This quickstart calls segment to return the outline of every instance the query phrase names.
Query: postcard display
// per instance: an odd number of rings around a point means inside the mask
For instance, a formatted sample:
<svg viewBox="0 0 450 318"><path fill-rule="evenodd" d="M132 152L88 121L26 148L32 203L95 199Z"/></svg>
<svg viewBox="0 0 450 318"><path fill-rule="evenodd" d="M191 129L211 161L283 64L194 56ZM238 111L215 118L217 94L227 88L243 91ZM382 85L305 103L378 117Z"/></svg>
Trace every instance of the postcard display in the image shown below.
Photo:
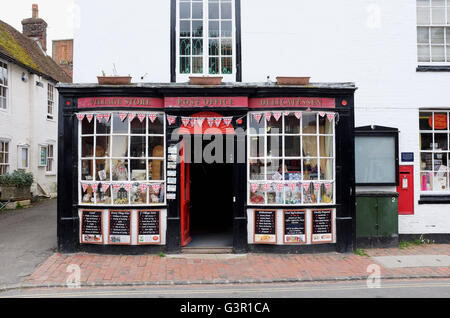
<svg viewBox="0 0 450 318"><path fill-rule="evenodd" d="M248 244L255 244L292 245L304 245L336 243L336 211L332 208L309 208L287 209L255 209L247 209L248 219Z"/></svg>
<svg viewBox="0 0 450 318"><path fill-rule="evenodd" d="M106 210L100 209L79 209L80 227L80 244L86 244L109 245L166 245L166 232L167 226L166 222L167 216L167 210L163 209L144 209L132 209L126 210L110 209Z"/></svg>

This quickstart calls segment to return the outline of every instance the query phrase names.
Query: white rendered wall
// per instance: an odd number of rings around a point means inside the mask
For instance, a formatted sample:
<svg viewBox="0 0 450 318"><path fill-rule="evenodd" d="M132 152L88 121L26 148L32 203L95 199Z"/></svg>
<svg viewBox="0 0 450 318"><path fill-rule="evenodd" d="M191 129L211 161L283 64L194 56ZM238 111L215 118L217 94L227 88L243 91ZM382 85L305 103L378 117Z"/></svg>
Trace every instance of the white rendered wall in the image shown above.
<svg viewBox="0 0 450 318"><path fill-rule="evenodd" d="M265 82L268 75L273 82L277 76L311 76L311 82L355 82L358 88L355 98L356 112L356 126L375 125L394 127L400 129L400 152L415 152L415 215L398 217L400 234L415 233L450 233L450 205L418 205L419 195L419 161L418 108L450 108L450 73L416 72L417 63L416 32L416 1L410 0L321 0L309 1L287 0L241 0L242 12L242 67L243 82ZM124 6L118 0L102 1L77 0L81 11L80 28L76 30L75 45L75 82L95 82L102 69L109 73L114 62L120 74L131 74L137 82L143 74L149 73L144 82L170 82L170 0L156 0Z"/></svg>

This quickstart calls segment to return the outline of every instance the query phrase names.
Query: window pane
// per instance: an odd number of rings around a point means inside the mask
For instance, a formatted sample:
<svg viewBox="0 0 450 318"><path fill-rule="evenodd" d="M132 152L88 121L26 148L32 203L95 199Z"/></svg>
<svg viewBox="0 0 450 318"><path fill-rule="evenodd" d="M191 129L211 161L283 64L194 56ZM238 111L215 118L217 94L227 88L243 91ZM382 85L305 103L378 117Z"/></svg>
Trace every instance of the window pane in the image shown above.
<svg viewBox="0 0 450 318"><path fill-rule="evenodd" d="M113 159L112 162L112 175L113 181L128 181L128 160L124 159Z"/></svg>
<svg viewBox="0 0 450 318"><path fill-rule="evenodd" d="M85 158L89 157L93 157L94 139L93 137L83 137L82 140L82 157Z"/></svg>
<svg viewBox="0 0 450 318"><path fill-rule="evenodd" d="M202 37L203 35L203 21L193 21L192 24L192 36L195 37Z"/></svg>
<svg viewBox="0 0 450 318"><path fill-rule="evenodd" d="M230 21L223 21L221 24L222 27L221 32L221 36L224 37L232 37L232 22Z"/></svg>
<svg viewBox="0 0 450 318"><path fill-rule="evenodd" d="M267 156L270 157L280 157L283 155L282 148L282 137L280 136L268 136L267 139Z"/></svg>
<svg viewBox="0 0 450 318"><path fill-rule="evenodd" d="M316 114L311 114L303 113L302 117L303 131L304 134L315 134L317 133L317 129Z"/></svg>
<svg viewBox="0 0 450 318"><path fill-rule="evenodd" d="M264 160L249 160L250 166L250 180L264 180Z"/></svg>
<svg viewBox="0 0 450 318"><path fill-rule="evenodd" d="M131 123L131 128L130 126L131 132L131 134L145 134L146 132L146 119L145 119L141 122L139 118L136 117Z"/></svg>
<svg viewBox="0 0 450 318"><path fill-rule="evenodd" d="M253 114L249 114L250 126L249 124L250 130L250 134L264 134L265 124L265 120L263 115L259 122L255 119Z"/></svg>
<svg viewBox="0 0 450 318"><path fill-rule="evenodd" d="M280 117L278 121L273 117L272 116L269 122L267 122L267 133L270 134L279 134L283 133L283 129L282 127L283 121ZM264 120L265 120L265 118L261 119Z"/></svg>
<svg viewBox="0 0 450 318"><path fill-rule="evenodd" d="M217 3L209 3L209 19L219 19L219 4Z"/></svg>
<svg viewBox="0 0 450 318"><path fill-rule="evenodd" d="M143 181L147 180L146 159L141 159L143 160L130 160L131 172L131 181Z"/></svg>
<svg viewBox="0 0 450 318"><path fill-rule="evenodd" d="M301 159L294 159L290 160L285 160L285 170L286 168L285 175L285 180L293 181L294 180L301 180Z"/></svg>
<svg viewBox="0 0 450 318"><path fill-rule="evenodd" d="M333 149L333 137L329 136L321 136L319 137L320 145L320 157L332 157L334 156Z"/></svg>
<svg viewBox="0 0 450 318"><path fill-rule="evenodd" d="M148 140L148 155L149 157L158 158L163 158L164 156L164 137L149 137Z"/></svg>
<svg viewBox="0 0 450 318"><path fill-rule="evenodd" d="M315 136L303 136L302 139L303 143L302 141L303 156L306 157L317 157L317 137Z"/></svg>
<svg viewBox="0 0 450 318"><path fill-rule="evenodd" d="M209 37L218 37L219 35L219 22L215 21L210 21L209 24Z"/></svg>
<svg viewBox="0 0 450 318"><path fill-rule="evenodd" d="M227 39L228 40L222 40L221 43L221 54L224 55L232 55L232 41Z"/></svg>
<svg viewBox="0 0 450 318"><path fill-rule="evenodd" d="M211 57L213 58L209 58L209 74L219 74L219 58L217 57Z"/></svg>
<svg viewBox="0 0 450 318"><path fill-rule="evenodd" d="M300 136L286 136L285 139L285 156L290 157L300 157L301 155L300 144L301 144L300 140Z"/></svg>
<svg viewBox="0 0 450 318"><path fill-rule="evenodd" d="M110 160L96 160L96 180L99 181L110 181Z"/></svg>
<svg viewBox="0 0 450 318"><path fill-rule="evenodd" d="M115 205L124 205L129 204L128 192L123 188L120 188L117 192L113 191L114 197L113 195Z"/></svg>
<svg viewBox="0 0 450 318"><path fill-rule="evenodd" d="M191 40L189 39L180 39L180 55L190 55L191 53Z"/></svg>
<svg viewBox="0 0 450 318"><path fill-rule="evenodd" d="M421 133L420 136L420 149L423 150L432 150L433 148L433 135L431 134L425 133Z"/></svg>
<svg viewBox="0 0 450 318"><path fill-rule="evenodd" d="M250 137L250 157L264 157L265 152L264 149L264 143L265 137Z"/></svg>
<svg viewBox="0 0 450 318"><path fill-rule="evenodd" d="M285 204L301 204L301 188L297 186L292 190L291 189L289 186L285 186Z"/></svg>
<svg viewBox="0 0 450 318"><path fill-rule="evenodd" d="M141 188L139 183L133 183L131 191L131 204L138 204L142 205L147 203L147 195L148 191L147 187L146 189Z"/></svg>
<svg viewBox="0 0 450 318"><path fill-rule="evenodd" d="M81 163L81 168L82 180L88 181L92 181L93 179L93 161L91 160L82 160Z"/></svg>
<svg viewBox="0 0 450 318"><path fill-rule="evenodd" d="M425 44L429 44L429 28L423 27L418 27L417 30L417 42L420 43Z"/></svg>
<svg viewBox="0 0 450 318"><path fill-rule="evenodd" d="M333 185L327 189L324 185L322 185L321 190L321 203L327 203L329 204L333 202Z"/></svg>
<svg viewBox="0 0 450 318"><path fill-rule="evenodd" d="M215 39L211 40L209 40L209 55L212 56L218 56L219 54L219 41ZM217 62L218 64L218 59Z"/></svg>
<svg viewBox="0 0 450 318"><path fill-rule="evenodd" d="M196 74L200 74L203 73L203 58L201 57L193 57L192 60L192 73Z"/></svg>
<svg viewBox="0 0 450 318"><path fill-rule="evenodd" d="M100 137L96 137L96 157L109 157L110 155L110 137L108 136L98 136Z"/></svg>
<svg viewBox="0 0 450 318"><path fill-rule="evenodd" d="M191 12L190 4L189 2L180 2L180 18L183 19L188 19L191 17L190 10Z"/></svg>
<svg viewBox="0 0 450 318"><path fill-rule="evenodd" d="M190 37L191 35L191 28L190 21L181 21L180 24L180 37Z"/></svg>
<svg viewBox="0 0 450 318"><path fill-rule="evenodd" d="M282 159L274 159L270 160L267 160L267 170L266 179L269 180L283 180L284 176L283 175L282 163Z"/></svg>
<svg viewBox="0 0 450 318"><path fill-rule="evenodd" d="M128 155L128 137L126 136L113 136L113 142L112 157L127 157Z"/></svg>
<svg viewBox="0 0 450 318"><path fill-rule="evenodd" d="M148 122L149 127L148 130L149 134L164 134L164 115L157 115L157 116L154 122L153 123L150 119Z"/></svg>
<svg viewBox="0 0 450 318"><path fill-rule="evenodd" d="M424 172L426 173L421 173L421 191L432 191L433 189L432 185L433 183L433 174L430 172Z"/></svg>
<svg viewBox="0 0 450 318"><path fill-rule="evenodd" d="M308 190L304 189L303 190L303 203L306 204L310 204L317 203L317 196L314 190L314 187L311 185Z"/></svg>
<svg viewBox="0 0 450 318"><path fill-rule="evenodd" d="M201 3L193 3L192 6L192 19L203 19L203 4Z"/></svg>
<svg viewBox="0 0 450 318"><path fill-rule="evenodd" d="M94 120L92 120L89 124L89 122L85 117L82 122L82 134L86 135L89 134L94 134Z"/></svg>
<svg viewBox="0 0 450 318"><path fill-rule="evenodd" d="M110 121L107 123L106 124L104 120L100 123L99 124L97 120L96 126L97 125L96 129L96 133L99 134L110 134L111 130L111 121Z"/></svg>
<svg viewBox="0 0 450 318"><path fill-rule="evenodd" d="M193 49L192 54L195 55L202 55L203 53L203 40L201 39L193 39Z"/></svg>
<svg viewBox="0 0 450 318"><path fill-rule="evenodd" d="M434 44L444 44L444 28L431 28L431 43Z"/></svg>
<svg viewBox="0 0 450 318"><path fill-rule="evenodd" d="M432 153L421 153L421 165L420 167L421 171L432 171Z"/></svg>
<svg viewBox="0 0 450 318"><path fill-rule="evenodd" d="M448 150L448 133L438 134L439 133L435 134L435 149L433 150Z"/></svg>
<svg viewBox="0 0 450 318"><path fill-rule="evenodd" d="M223 2L225 3L221 3L221 18L224 19L232 19L232 7L231 2Z"/></svg>
<svg viewBox="0 0 450 318"><path fill-rule="evenodd" d="M320 159L320 180L332 181L334 178L334 163L333 165L334 160L332 159Z"/></svg>
<svg viewBox="0 0 450 318"><path fill-rule="evenodd" d="M330 122L326 116L324 117L320 117L319 115L319 134L333 134L333 121Z"/></svg>
<svg viewBox="0 0 450 318"><path fill-rule="evenodd" d="M300 120L296 118L296 116L292 114L288 116L285 116L285 133L288 134L299 134L300 132Z"/></svg>
<svg viewBox="0 0 450 318"><path fill-rule="evenodd" d="M316 159L307 159L303 160L303 180L318 180L318 160Z"/></svg>
<svg viewBox="0 0 450 318"><path fill-rule="evenodd" d="M97 204L105 205L109 205L112 204L111 197L111 187L107 188L106 191L104 191L100 184L97 191L96 200Z"/></svg>
<svg viewBox="0 0 450 318"><path fill-rule="evenodd" d="M146 137L144 136L140 137L142 136L136 137L138 136L132 136L131 138L130 153L130 157L137 158L145 158L146 156Z"/></svg>
<svg viewBox="0 0 450 318"><path fill-rule="evenodd" d="M222 67L222 73L225 74L232 74L233 67L232 64L232 58L230 57L226 57L228 58L223 58L221 59Z"/></svg>
<svg viewBox="0 0 450 318"><path fill-rule="evenodd" d="M155 160L149 160L149 167L148 165L149 173L149 179L153 181L162 181L165 179L164 168L164 162L163 160L159 160L153 159Z"/></svg>
<svg viewBox="0 0 450 318"><path fill-rule="evenodd" d="M120 119L119 114L113 114L113 133L117 133L126 134L128 133L128 120L126 119L123 121Z"/></svg>
<svg viewBox="0 0 450 318"><path fill-rule="evenodd" d="M432 130L432 113L430 112L420 112L419 118L419 122L420 130Z"/></svg>
<svg viewBox="0 0 450 318"><path fill-rule="evenodd" d="M444 62L445 60L445 50L444 46L432 46L431 50L432 54L432 62Z"/></svg>
<svg viewBox="0 0 450 318"><path fill-rule="evenodd" d="M180 60L180 73L185 74L189 74L190 72L190 58L188 57L181 57Z"/></svg>
<svg viewBox="0 0 450 318"><path fill-rule="evenodd" d="M444 7L441 7L437 8L432 8L432 24L445 24L445 9Z"/></svg>
<svg viewBox="0 0 450 318"><path fill-rule="evenodd" d="M430 9L426 7L425 8L421 7L418 7L417 10L417 23L420 25L429 25L430 23Z"/></svg>
<svg viewBox="0 0 450 318"><path fill-rule="evenodd" d="M432 0L431 4L433 5L431 6L445 6L445 1L447 0Z"/></svg>
<svg viewBox="0 0 450 318"><path fill-rule="evenodd" d="M447 113L436 113L438 112L434 113L434 129L437 130L448 130L448 118Z"/></svg>

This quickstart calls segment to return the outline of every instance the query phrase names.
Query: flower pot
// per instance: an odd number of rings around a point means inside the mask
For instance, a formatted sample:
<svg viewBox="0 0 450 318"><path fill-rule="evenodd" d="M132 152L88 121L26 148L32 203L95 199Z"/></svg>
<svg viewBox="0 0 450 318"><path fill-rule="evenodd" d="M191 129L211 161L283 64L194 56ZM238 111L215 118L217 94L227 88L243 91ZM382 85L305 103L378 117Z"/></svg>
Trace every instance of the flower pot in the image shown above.
<svg viewBox="0 0 450 318"><path fill-rule="evenodd" d="M98 83L101 85L127 85L131 83L131 78L133 77L127 76L98 76Z"/></svg>
<svg viewBox="0 0 450 318"><path fill-rule="evenodd" d="M193 85L218 85L222 84L222 81L223 77L189 77L190 79L190 84Z"/></svg>
<svg viewBox="0 0 450 318"><path fill-rule="evenodd" d="M277 84L280 85L309 85L310 77L277 77Z"/></svg>
<svg viewBox="0 0 450 318"><path fill-rule="evenodd" d="M31 195L30 186L20 187L0 185L1 191L0 201L7 201L11 198L14 198L15 201L20 200L27 200L31 199Z"/></svg>

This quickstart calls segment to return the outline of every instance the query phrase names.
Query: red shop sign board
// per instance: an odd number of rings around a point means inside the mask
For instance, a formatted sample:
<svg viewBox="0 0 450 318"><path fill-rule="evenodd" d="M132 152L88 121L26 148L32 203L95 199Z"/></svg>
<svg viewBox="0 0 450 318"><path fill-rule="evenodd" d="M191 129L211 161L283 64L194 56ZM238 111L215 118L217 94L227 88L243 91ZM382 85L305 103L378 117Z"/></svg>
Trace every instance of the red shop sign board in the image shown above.
<svg viewBox="0 0 450 318"><path fill-rule="evenodd" d="M164 100L161 98L132 97L131 97L93 97L89 98L82 98L78 99L78 108L87 108L110 107L119 107L142 108L164 108Z"/></svg>
<svg viewBox="0 0 450 318"><path fill-rule="evenodd" d="M165 107L168 108L218 108L248 108L248 97L168 97L164 99L165 103Z"/></svg>
<svg viewBox="0 0 450 318"><path fill-rule="evenodd" d="M274 98L254 98L250 99L249 104L249 108L290 108L298 107L321 108L336 108L336 102L334 98L324 98L302 97L276 97Z"/></svg>

